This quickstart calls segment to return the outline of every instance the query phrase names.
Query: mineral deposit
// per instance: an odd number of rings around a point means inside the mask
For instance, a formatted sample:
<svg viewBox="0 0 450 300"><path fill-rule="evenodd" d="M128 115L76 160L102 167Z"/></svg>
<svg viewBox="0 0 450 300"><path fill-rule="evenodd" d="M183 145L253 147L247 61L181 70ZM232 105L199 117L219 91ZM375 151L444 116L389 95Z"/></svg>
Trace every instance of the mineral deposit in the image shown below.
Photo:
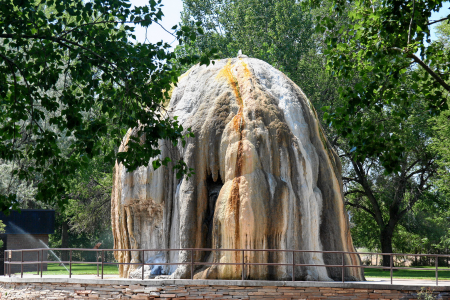
<svg viewBox="0 0 450 300"><path fill-rule="evenodd" d="M191 178L178 179L170 166L153 170L150 164L129 173L123 165L116 164L112 197L112 224L116 249L165 249L202 248L225 249L288 249L330 251L354 251L347 214L344 208L340 161L324 135L314 108L300 88L281 72L261 60L244 57L232 59L219 60L208 66L194 66L182 76L172 94L168 110L170 116L177 116L184 128L191 128L196 137L188 140L186 147L174 146L169 142L161 141L162 157L169 156L175 161L181 158L196 172ZM292 264L293 252L284 252L199 251L194 253L194 262L263 262ZM190 251L172 251L146 252L144 256L139 251L115 253L119 262L191 262ZM341 269L336 267L302 266L295 268L295 280L341 280ZM259 266L245 266L245 278L291 280L292 266ZM242 270L240 265L207 266L195 268L195 278L240 279ZM342 254L296 253L294 259L296 263L317 265L326 264L342 265ZM147 276L168 275L174 278L187 278L191 277L189 265L147 267ZM363 280L360 268L345 268L346 280ZM344 258L346 265L359 265L359 256L346 254ZM121 264L119 273L125 277L132 275L133 268ZM130 130L120 151L126 151L126 141L134 132Z"/></svg>

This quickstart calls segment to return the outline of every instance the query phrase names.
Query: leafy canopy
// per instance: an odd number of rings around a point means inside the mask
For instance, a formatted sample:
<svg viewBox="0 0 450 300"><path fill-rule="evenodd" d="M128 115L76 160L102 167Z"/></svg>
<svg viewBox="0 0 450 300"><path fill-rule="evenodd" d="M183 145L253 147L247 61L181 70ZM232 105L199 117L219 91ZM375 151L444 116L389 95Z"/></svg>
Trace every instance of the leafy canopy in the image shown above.
<svg viewBox="0 0 450 300"><path fill-rule="evenodd" d="M408 108L419 99L425 99L429 114L437 114L448 107L444 91L450 92L448 54L444 49L443 43L430 43L430 25L434 23L430 18L433 11L439 10L442 6L442 1L415 0L411 1L385 0L357 0L349 1L335 0L332 11L333 15L345 14L349 11L350 22L328 37L328 46L324 53L327 57L329 70L338 78L357 81L354 85L340 88L339 93L344 102L331 113L330 107L324 107L326 123L334 127L337 133L347 138L354 154L361 161L366 157L379 157L387 172L399 171L404 148L396 134L385 130L382 124L364 118L365 108L388 112L390 118L399 124L409 117ZM324 16L317 29L322 32L332 31L335 25L334 18ZM414 81L413 85L408 85L409 76L410 72ZM320 1L310 1L315 7ZM347 9L350 4L351 10ZM406 84L409 88L405 89Z"/></svg>
<svg viewBox="0 0 450 300"><path fill-rule="evenodd" d="M63 1L45 0L38 1L16 0L0 1L0 159L13 164L12 176L16 176L21 180L38 182L37 199L51 204L56 202L61 206L67 203L68 198L63 196L71 177L78 169L86 167L90 158L101 155L112 161L116 158L115 152L128 128L137 128L128 141L127 151L117 154L117 159L131 171L142 165L147 165L152 158L154 167L169 164L170 158L159 157L158 140L167 139L176 144L193 135L175 120L168 117L162 104L172 84L176 84L180 71L169 62L175 57L168 44L135 43L133 32L136 24L146 27L158 21L163 17L161 0L150 0L148 5L131 9L128 0ZM0 194L0 210L6 210L19 207L15 191L9 188ZM184 27L174 33L181 43L196 37L195 29ZM190 172L183 161L172 163L180 175ZM183 62L191 64L195 58L185 57ZM202 56L200 62L209 63L208 57ZM116 147L109 146L112 141Z"/></svg>

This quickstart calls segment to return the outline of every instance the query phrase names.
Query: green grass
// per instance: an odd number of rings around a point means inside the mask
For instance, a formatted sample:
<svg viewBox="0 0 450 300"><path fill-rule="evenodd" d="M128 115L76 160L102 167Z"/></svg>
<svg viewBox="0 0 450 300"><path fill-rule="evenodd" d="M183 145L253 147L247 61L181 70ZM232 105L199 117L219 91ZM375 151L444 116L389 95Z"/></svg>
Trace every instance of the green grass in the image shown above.
<svg viewBox="0 0 450 300"><path fill-rule="evenodd" d="M72 275L97 275L97 268L95 264L72 264ZM68 275L68 271L62 266L57 263L50 263L47 267L47 271L43 271L43 275ZM115 265L104 265L104 272L103 270L104 275L119 275L118 267ZM36 274L36 272L28 272L25 274ZM101 274L101 265L99 265L99 274ZM66 266L68 270L69 268L68 263Z"/></svg>
<svg viewBox="0 0 450 300"><path fill-rule="evenodd" d="M393 270L393 278L402 279L426 279L435 280L435 270ZM369 268L364 269L364 273L367 278L374 277L385 277L390 278L390 270L375 269ZM438 267L438 276L439 280L450 280L450 268L444 267ZM429 266L427 267L416 267L419 268L434 268L434 266Z"/></svg>
<svg viewBox="0 0 450 300"><path fill-rule="evenodd" d="M399 279L424 279L435 280L435 270L394 270L393 277ZM72 275L97 275L97 267L93 264L72 264ZM57 263L52 263L47 265L48 270L43 272L43 275L68 275L67 269ZM365 276L369 279L372 277L390 278L390 271L378 269L366 268L364 270ZM450 280L450 268L444 267L439 267L438 270L439 276L439 280ZM118 267L114 265L104 265L104 275L118 275ZM34 274L37 272L29 272L26 274ZM417 267L420 268L434 268L432 267ZM101 274L101 265L99 265L99 270ZM68 264L66 267L69 268Z"/></svg>

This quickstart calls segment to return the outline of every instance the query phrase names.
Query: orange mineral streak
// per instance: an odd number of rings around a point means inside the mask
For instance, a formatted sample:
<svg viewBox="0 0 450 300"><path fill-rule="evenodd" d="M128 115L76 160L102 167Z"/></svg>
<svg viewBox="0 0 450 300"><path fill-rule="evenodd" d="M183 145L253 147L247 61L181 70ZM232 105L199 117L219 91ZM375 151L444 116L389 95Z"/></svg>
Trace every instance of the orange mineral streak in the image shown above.
<svg viewBox="0 0 450 300"><path fill-rule="evenodd" d="M242 130L239 128L243 126L243 105L244 105L240 92L238 82L236 78L232 73L233 64L232 66L231 64L231 60L228 60L227 64L224 66L222 70L218 73L217 78L225 78L232 89L235 95L237 104L239 105L239 110L236 116L232 119L233 124L233 128L237 131Z"/></svg>
<svg viewBox="0 0 450 300"><path fill-rule="evenodd" d="M243 68L244 72L244 78L246 79L250 79L252 77L252 73L251 72L248 68L248 66L244 61L240 60L240 62Z"/></svg>
<svg viewBox="0 0 450 300"><path fill-rule="evenodd" d="M244 104L239 88L239 84L237 78L233 75L232 70L231 60L228 60L228 62L216 77L219 78L225 78L232 89L236 98L236 101L239 106L239 110L232 120L233 128L238 132L239 136L235 170L235 174L232 185L229 201L229 211L228 213L230 217L234 217L234 248L241 248L240 227L240 195L239 191L243 165L243 131L245 123L243 114ZM246 64L242 61L239 61L243 67L244 79L250 79L251 73L248 69ZM234 262L240 262L242 258L240 252L234 252ZM240 266L235 266L235 270L236 274L240 273Z"/></svg>
<svg viewBox="0 0 450 300"><path fill-rule="evenodd" d="M239 88L237 80L233 74L232 73L232 69L231 60L228 60L227 64L224 66L222 70L218 73L217 78L226 78L231 87L235 94L238 105L243 105L242 99L239 90Z"/></svg>

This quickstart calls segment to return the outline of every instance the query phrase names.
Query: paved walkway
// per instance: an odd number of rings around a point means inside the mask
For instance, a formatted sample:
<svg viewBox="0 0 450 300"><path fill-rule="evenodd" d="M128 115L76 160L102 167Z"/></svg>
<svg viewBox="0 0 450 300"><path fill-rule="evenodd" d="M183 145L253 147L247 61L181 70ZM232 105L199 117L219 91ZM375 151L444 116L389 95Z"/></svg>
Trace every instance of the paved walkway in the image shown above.
<svg viewBox="0 0 450 300"><path fill-rule="evenodd" d="M389 286L399 286L408 287L414 289L418 287L436 287L436 280L410 279L393 279L393 284L391 285L390 278L369 278L365 281L347 281L343 283L339 281L331 282L323 282L315 281L311 282L299 281L269 281L247 280L243 281L239 280L205 280L171 279L145 279L144 281L140 279L135 279L121 278L117 275L104 275L104 279L95 275L72 275L72 279L65 275L43 275L42 278L38 275L24 274L23 278L16 274L10 277L6 276L0 276L0 282L62 282L93 283L98 284L105 283L118 284L116 283L133 284L141 282L167 285L182 281L188 284L228 284L232 284L250 286L259 285L261 281L271 285L276 283L290 286L294 285L303 286L340 286L344 285L349 287L358 288L366 288L375 286L379 286L383 288L388 288ZM437 283L439 287L450 287L450 280L441 280Z"/></svg>

